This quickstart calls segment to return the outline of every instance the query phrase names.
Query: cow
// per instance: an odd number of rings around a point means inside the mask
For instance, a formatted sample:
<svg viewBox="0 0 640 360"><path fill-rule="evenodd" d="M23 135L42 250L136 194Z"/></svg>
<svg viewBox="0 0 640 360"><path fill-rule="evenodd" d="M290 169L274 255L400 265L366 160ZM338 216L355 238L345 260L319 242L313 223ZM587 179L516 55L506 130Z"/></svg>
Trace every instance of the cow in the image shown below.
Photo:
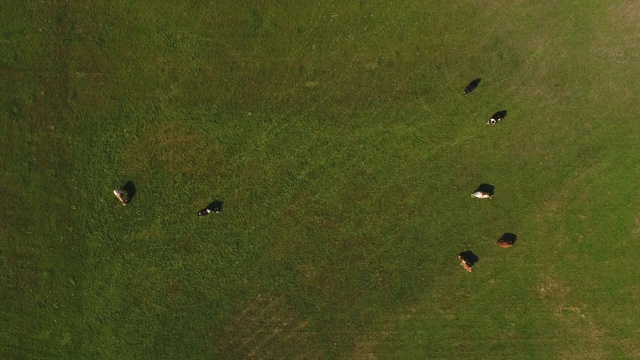
<svg viewBox="0 0 640 360"><path fill-rule="evenodd" d="M477 256L470 251L464 251L466 252L462 252L458 255L458 259L462 262L460 264L466 271L470 273L473 272L473 266L477 260Z"/></svg>
<svg viewBox="0 0 640 360"><path fill-rule="evenodd" d="M470 195L474 198L486 199L490 199L492 198L492 194L487 192L480 191L476 191Z"/></svg>
<svg viewBox="0 0 640 360"><path fill-rule="evenodd" d="M507 113L506 109L501 111L497 112L488 120L486 124L493 125L497 124L498 123L503 119L506 117Z"/></svg>
<svg viewBox="0 0 640 360"><path fill-rule="evenodd" d="M508 248L513 246L515 244L517 237L517 235L512 233L504 233L500 239L498 239L496 243L500 246L504 248Z"/></svg>
<svg viewBox="0 0 640 360"><path fill-rule="evenodd" d="M196 214L199 216L205 216L213 212L214 213L219 214L222 208L222 201L215 201L211 203L208 206L201 210Z"/></svg>
<svg viewBox="0 0 640 360"><path fill-rule="evenodd" d="M476 86L477 87L481 80L481 77L470 82L465 89L463 93L465 96L475 90Z"/></svg>
<svg viewBox="0 0 640 360"><path fill-rule="evenodd" d="M127 181L123 186L118 189L114 190L113 189L113 193L121 204L125 206L132 200L136 193L136 187L132 181Z"/></svg>
<svg viewBox="0 0 640 360"><path fill-rule="evenodd" d="M113 191L114 194L121 204L121 205L125 206L129 203L129 199L127 195L124 191L118 189L114 190Z"/></svg>
<svg viewBox="0 0 640 360"><path fill-rule="evenodd" d="M513 244L502 240L498 240L497 243L500 247L504 248L508 248L513 246Z"/></svg>
<svg viewBox="0 0 640 360"><path fill-rule="evenodd" d="M211 212L218 213L219 213L219 209L216 208L216 209L205 208L199 211L198 212L198 216L204 216L210 214Z"/></svg>

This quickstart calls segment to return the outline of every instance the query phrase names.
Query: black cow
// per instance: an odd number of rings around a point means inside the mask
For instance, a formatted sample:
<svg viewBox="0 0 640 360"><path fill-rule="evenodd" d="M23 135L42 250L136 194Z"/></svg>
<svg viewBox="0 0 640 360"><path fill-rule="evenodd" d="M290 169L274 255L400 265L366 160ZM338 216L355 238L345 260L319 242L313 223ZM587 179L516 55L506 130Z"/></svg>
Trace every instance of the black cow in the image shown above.
<svg viewBox="0 0 640 360"><path fill-rule="evenodd" d="M476 86L477 87L481 80L481 77L470 82L465 89L463 95L466 95L470 93L475 90Z"/></svg>

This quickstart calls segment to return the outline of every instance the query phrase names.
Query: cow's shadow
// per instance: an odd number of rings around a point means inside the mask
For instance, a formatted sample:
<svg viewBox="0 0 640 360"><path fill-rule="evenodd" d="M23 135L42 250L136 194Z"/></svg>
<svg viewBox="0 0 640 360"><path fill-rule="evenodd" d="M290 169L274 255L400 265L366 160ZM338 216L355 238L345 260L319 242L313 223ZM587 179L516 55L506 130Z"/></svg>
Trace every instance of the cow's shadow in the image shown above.
<svg viewBox="0 0 640 360"><path fill-rule="evenodd" d="M471 267L475 265L479 261L479 257L471 251L467 250L460 253L459 256L461 259L465 261L467 265Z"/></svg>
<svg viewBox="0 0 640 360"><path fill-rule="evenodd" d="M212 202L207 206L207 209L209 209L215 212L219 212L222 211L223 201L219 200L216 200Z"/></svg>
<svg viewBox="0 0 640 360"><path fill-rule="evenodd" d="M496 112L492 117L492 119L502 119L506 117L507 115L507 110L503 110Z"/></svg>
<svg viewBox="0 0 640 360"><path fill-rule="evenodd" d="M505 233L498 239L498 243L500 244L504 244L510 246L514 245L517 239L517 235L513 233Z"/></svg>
<svg viewBox="0 0 640 360"><path fill-rule="evenodd" d="M136 188L135 184L131 181L128 181L121 187L121 191L125 192L125 193L127 197L127 201L130 202L134 197L136 193Z"/></svg>
<svg viewBox="0 0 640 360"><path fill-rule="evenodd" d="M491 196L495 195L494 194L495 187L492 185L485 183L483 183L478 186L478 188L473 192L480 192L489 194Z"/></svg>

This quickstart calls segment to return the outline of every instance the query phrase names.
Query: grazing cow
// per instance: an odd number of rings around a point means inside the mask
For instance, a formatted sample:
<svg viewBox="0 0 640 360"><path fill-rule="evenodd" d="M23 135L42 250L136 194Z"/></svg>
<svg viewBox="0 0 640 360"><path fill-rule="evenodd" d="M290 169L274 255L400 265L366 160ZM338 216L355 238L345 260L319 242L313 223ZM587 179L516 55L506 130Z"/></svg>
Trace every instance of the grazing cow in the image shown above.
<svg viewBox="0 0 640 360"><path fill-rule="evenodd" d="M498 123L503 119L506 117L507 113L506 109L501 111L497 112L488 120L486 124L493 125L497 124Z"/></svg>
<svg viewBox="0 0 640 360"><path fill-rule="evenodd" d="M466 258L464 253L460 253L458 257L461 262L460 264L466 271L470 273L473 272L472 264L470 260Z"/></svg>
<svg viewBox="0 0 640 360"><path fill-rule="evenodd" d="M463 95L466 95L470 93L477 87L481 80L481 77L470 82L465 89L463 93Z"/></svg>
<svg viewBox="0 0 640 360"><path fill-rule="evenodd" d="M493 195L487 192L480 191L476 191L470 195L474 198L487 199L491 199Z"/></svg>
<svg viewBox="0 0 640 360"><path fill-rule="evenodd" d="M113 190L113 192L116 197L123 206L125 206L128 204L129 200L129 199L123 190Z"/></svg>

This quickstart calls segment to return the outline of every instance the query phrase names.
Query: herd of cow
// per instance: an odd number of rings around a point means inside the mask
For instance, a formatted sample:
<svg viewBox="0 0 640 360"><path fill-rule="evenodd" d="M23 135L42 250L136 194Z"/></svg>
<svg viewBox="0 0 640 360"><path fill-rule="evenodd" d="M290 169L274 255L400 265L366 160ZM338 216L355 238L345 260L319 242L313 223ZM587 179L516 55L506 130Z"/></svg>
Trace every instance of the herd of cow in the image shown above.
<svg viewBox="0 0 640 360"><path fill-rule="evenodd" d="M458 258L461 262L461 266L468 272L473 272L473 265L478 261L478 257L470 251L466 251L459 254ZM493 195L493 187L489 187L485 184L484 184L471 194L471 197L482 199L491 199ZM517 235L510 233L506 233L496 242L500 247L507 248L513 246L516 240ZM497 112L488 120L486 124L493 125L498 123L506 117L507 112L505 109ZM480 77L470 82L468 86L464 89L463 95L467 95L474 91L481 81Z"/></svg>
<svg viewBox="0 0 640 360"><path fill-rule="evenodd" d="M113 191L114 195L122 205L127 205L135 193L135 187L130 181L121 188ZM469 272L473 272L473 265L478 261L478 257L470 251L465 251L458 255L462 267ZM482 199L491 199L493 195L493 187L483 183L478 189L471 194L471 197ZM220 213L222 206L222 201L214 201L196 214L199 216L205 216L211 213ZM500 247L507 248L513 246L516 239L516 235L511 233L506 233L496 242ZM494 125L498 123L506 117L507 111L503 110L496 112L485 124ZM479 78L472 81L465 89L463 93L466 96L475 90L482 79Z"/></svg>

